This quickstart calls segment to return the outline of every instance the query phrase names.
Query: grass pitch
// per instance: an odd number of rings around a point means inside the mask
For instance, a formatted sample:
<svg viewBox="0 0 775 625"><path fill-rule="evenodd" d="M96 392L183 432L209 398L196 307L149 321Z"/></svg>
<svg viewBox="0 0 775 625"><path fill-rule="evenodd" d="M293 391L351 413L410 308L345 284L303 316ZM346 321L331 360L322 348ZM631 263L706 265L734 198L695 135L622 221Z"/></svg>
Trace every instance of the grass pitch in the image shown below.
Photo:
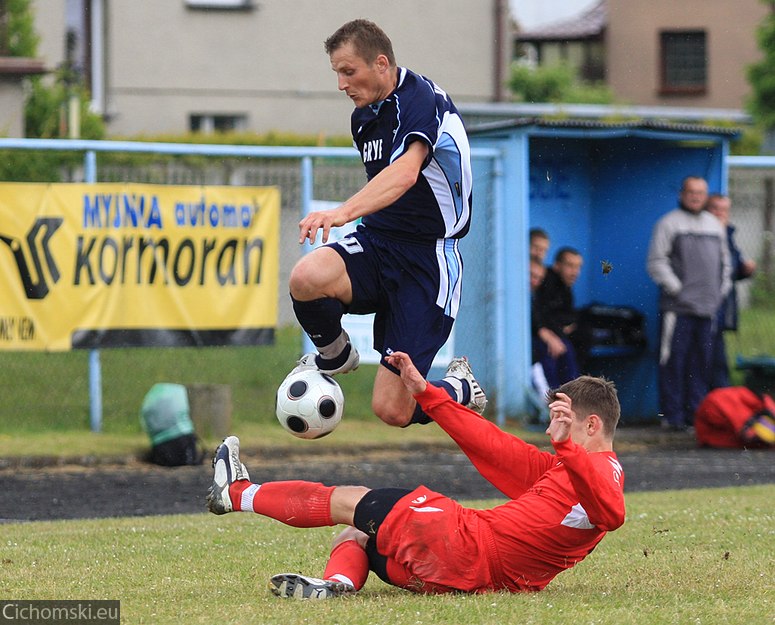
<svg viewBox="0 0 775 625"><path fill-rule="evenodd" d="M6 599L120 599L123 623L176 624L180 623L289 625L338 623L342 625L389 624L604 624L771 624L775 616L775 560L774 486L767 486L628 494L628 520L622 528L608 535L594 553L572 570L562 574L542 593L519 595L501 593L481 595L417 596L385 585L372 575L359 596L318 603L277 600L266 588L267 579L274 573L299 571L313 575L321 574L336 527L300 531L251 514L171 516L4 524L0 566L0 586ZM493 505L492 501L472 505Z"/></svg>
<svg viewBox="0 0 775 625"><path fill-rule="evenodd" d="M129 455L148 449L148 438L140 428L139 411L145 395L156 382L172 382L182 384L228 384L232 395L232 430L249 439L253 434L272 445L285 443L289 438L277 425L274 410L276 388L301 354L301 330L296 326L278 328L275 345L251 347L101 349L103 416L101 434L89 432L89 353L84 350L56 353L0 351L0 424L0 457L23 455ZM368 431L368 440L380 443L380 428L368 429L378 423L371 410L371 395L376 365L362 365L355 373L337 377L346 397L345 417L348 427L337 430L337 438L344 444L352 443L344 436L349 429L354 435ZM775 310L761 308L742 311L740 332L726 337L734 384L743 384L743 372L735 369L734 360L737 355L775 354L775 333L766 330L775 327ZM205 441L212 448L216 438Z"/></svg>

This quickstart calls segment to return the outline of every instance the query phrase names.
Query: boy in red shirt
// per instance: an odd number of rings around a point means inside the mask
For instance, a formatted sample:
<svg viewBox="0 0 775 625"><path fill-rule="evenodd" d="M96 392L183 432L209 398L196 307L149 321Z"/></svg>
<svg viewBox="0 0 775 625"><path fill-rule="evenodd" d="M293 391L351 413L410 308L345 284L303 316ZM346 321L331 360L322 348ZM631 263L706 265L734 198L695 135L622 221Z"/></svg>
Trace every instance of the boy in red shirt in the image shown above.
<svg viewBox="0 0 775 625"><path fill-rule="evenodd" d="M428 415L452 437L482 475L510 499L505 503L489 510L467 509L453 500L421 486L412 491L405 489L371 489L360 486L331 487L312 482L290 481L253 484L239 458L239 440L231 435L218 447L214 459L214 481L207 498L210 512L252 511L296 527L350 525L336 539L322 579L284 573L270 578L270 588L277 596L301 599L323 599L359 591L372 569L384 582L418 593L513 591L541 591L557 574L583 560L609 531L619 528L625 520L623 472L611 445L621 411L613 382L585 375L561 386L549 399L550 421L547 431L556 454L545 452L503 431L471 410L453 401L445 391L426 382L404 352L391 354L389 363L400 371L402 381Z"/></svg>

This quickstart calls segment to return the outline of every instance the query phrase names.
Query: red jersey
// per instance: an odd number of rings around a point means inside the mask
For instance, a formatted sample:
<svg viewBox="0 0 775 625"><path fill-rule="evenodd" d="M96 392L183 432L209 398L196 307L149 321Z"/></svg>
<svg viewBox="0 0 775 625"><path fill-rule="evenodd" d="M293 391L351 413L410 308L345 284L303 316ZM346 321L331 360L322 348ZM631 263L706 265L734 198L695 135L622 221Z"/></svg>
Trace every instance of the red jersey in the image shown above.
<svg viewBox="0 0 775 625"><path fill-rule="evenodd" d="M541 590L559 573L574 566L591 552L607 532L622 525L625 518L623 470L614 452L590 452L570 440L552 443L556 453L545 452L506 432L454 401L441 389L428 384L427 390L415 397L429 416L451 436L484 477L509 498L508 502L486 511L465 508L448 498L422 487L400 500L386 518L377 536L378 550L397 563L397 584L422 592L457 590L472 592L507 589L513 591Z"/></svg>

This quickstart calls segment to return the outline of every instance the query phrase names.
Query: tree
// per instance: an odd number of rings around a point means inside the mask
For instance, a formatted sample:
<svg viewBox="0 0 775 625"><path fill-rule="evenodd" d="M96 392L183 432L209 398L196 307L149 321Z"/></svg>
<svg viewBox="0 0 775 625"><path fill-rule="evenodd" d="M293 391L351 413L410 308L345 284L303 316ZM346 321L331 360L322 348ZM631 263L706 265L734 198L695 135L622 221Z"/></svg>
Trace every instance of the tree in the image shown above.
<svg viewBox="0 0 775 625"><path fill-rule="evenodd" d="M83 83L83 77L74 71L72 63L69 59L55 70L53 84L39 76L30 78L30 89L25 105L25 133L27 137L40 138L61 138L73 135L63 122L65 108L74 104L79 108L80 127L77 135L84 138L98 139L104 137L105 132L102 118L88 109L89 95ZM0 0L0 54L6 54L10 56L36 58L39 38L34 29L34 17L30 0Z"/></svg>
<svg viewBox="0 0 775 625"><path fill-rule="evenodd" d="M71 105L71 96L75 96L74 104L79 108L80 126L77 133L79 138L90 139L102 139L105 135L104 123L101 117L89 109L89 94L80 82L70 83L67 77L68 69L61 67L56 70L54 84L46 85L39 77L31 80L32 86L25 105L25 131L27 137L42 138L64 138L72 136L65 120L66 108Z"/></svg>
<svg viewBox="0 0 775 625"><path fill-rule="evenodd" d="M512 65L509 86L512 92L519 100L532 103L536 102L602 104L607 104L613 102L613 97L608 87L602 84L585 85L579 82L572 67L566 63L550 66L541 66L534 68L518 62Z"/></svg>
<svg viewBox="0 0 775 625"><path fill-rule="evenodd" d="M35 32L33 15L30 9L30 0L0 0L0 55L31 58L35 56L39 39Z"/></svg>
<svg viewBox="0 0 775 625"><path fill-rule="evenodd" d="M64 107L71 101L80 107L81 116L80 133L81 137L95 139L104 137L104 124L101 117L88 110L88 94L79 75L74 81L70 64L56 69L53 84L39 76L30 77L25 106L25 133L28 138L56 138L68 136L66 126L62 123ZM31 6L31 0L0 0L0 55L28 58L36 58L39 39L34 28L34 16ZM54 152L31 150L27 151L4 151L0 156L0 181L59 181L61 169L78 156Z"/></svg>
<svg viewBox="0 0 775 625"><path fill-rule="evenodd" d="M759 124L769 131L775 130L775 0L762 0L770 9L769 13L763 20L757 30L757 37L758 45L763 54L763 59L749 66L748 71L748 79L752 87L752 94L748 103L749 110Z"/></svg>

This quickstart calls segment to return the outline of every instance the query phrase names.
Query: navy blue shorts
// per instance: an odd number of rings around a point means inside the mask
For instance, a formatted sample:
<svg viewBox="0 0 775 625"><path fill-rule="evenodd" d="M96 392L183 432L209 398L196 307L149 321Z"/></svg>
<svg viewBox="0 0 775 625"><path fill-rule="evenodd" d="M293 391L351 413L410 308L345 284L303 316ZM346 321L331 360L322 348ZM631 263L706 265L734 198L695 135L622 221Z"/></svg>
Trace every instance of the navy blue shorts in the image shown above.
<svg viewBox="0 0 775 625"><path fill-rule="evenodd" d="M375 313L373 347L380 353L382 365L397 373L395 369L385 362L385 356L395 351L407 352L422 375L427 375L435 356L449 337L460 302L463 265L456 239L442 239L434 243L410 243L382 237L360 225L357 230L343 239L328 245L338 252L344 261L352 286L352 302L347 312L355 314Z"/></svg>

